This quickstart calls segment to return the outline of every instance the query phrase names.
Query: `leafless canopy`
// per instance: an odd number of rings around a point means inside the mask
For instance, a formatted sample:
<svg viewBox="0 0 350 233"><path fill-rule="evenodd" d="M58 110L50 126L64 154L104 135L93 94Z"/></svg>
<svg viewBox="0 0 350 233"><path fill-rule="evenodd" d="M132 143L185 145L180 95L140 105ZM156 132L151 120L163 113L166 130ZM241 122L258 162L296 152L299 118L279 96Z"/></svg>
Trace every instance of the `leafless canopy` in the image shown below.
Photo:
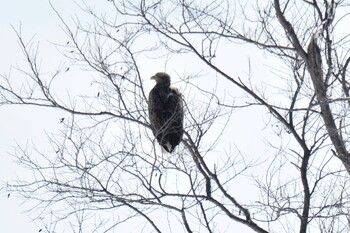
<svg viewBox="0 0 350 233"><path fill-rule="evenodd" d="M15 153L19 161L33 172L33 178L19 181L15 184L9 184L6 191L17 192L35 204L34 214L39 217L51 212L50 224L45 224L47 232L52 232L58 222L69 222L76 232L112 232L132 227L134 232L231 232L239 225L256 232L345 232L350 230L349 175L350 171L349 132L347 113L349 108L350 88L348 66L350 62L348 20L349 1L305 0L244 1L150 0L115 0L102 3L109 7L101 12L83 1L79 4L92 21L65 20L53 5L53 13L59 18L68 43L57 46L71 65L58 67L57 71L50 74L41 72L38 50L34 42L26 40L20 29L15 31L28 66L16 68L16 72L0 76L0 105L30 105L60 110L62 126L58 134L49 136L51 149L19 146ZM199 70L190 70L192 63L172 74L185 98L185 136L179 148L172 154L163 154L151 134L147 112L147 94L149 90L144 72L149 60L169 68L173 59L188 59L194 63L200 61ZM245 135L231 130L236 114L246 110L256 120L268 120L265 130L279 136L267 139L268 153L258 155L253 159L239 150L245 146L232 141L230 134ZM232 64L227 62L241 56L231 48L248 47L258 53L263 52L272 60L270 76L262 77L254 73L254 65L247 68L246 76L237 76ZM91 88L74 97L63 95L56 82L69 72L69 67L79 68L90 75ZM14 73L23 75L25 81L19 86ZM248 141L253 148L259 142Z"/></svg>

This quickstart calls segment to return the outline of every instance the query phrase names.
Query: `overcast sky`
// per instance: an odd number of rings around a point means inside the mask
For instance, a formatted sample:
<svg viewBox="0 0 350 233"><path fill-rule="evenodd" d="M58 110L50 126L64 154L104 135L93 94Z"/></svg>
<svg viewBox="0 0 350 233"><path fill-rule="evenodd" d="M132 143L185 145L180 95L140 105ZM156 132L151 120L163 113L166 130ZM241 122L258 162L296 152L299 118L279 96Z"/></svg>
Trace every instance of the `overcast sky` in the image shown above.
<svg viewBox="0 0 350 233"><path fill-rule="evenodd" d="M64 35L59 28L59 22L57 17L53 12L47 0L33 0L29 1L17 0L4 1L0 9L0 70L1 74L10 72L11 65L23 64L23 57L14 31L11 26L18 30L21 28L23 36L28 40L34 36L35 41L40 41L41 52L41 56L46 59L45 64L57 65L57 59L49 55L58 51L49 43L65 40ZM32 138L45 141L45 132L49 132L58 126L59 117L54 113L45 112L39 109L10 107L2 106L0 109L0 181L7 181L30 174L22 172L14 163L9 153L13 153L16 143L24 145ZM0 195L0 232L8 233L31 232L38 232L40 228L34 224L27 215L23 213L25 207L20 205L20 201L14 193L9 196L5 195ZM61 10L65 5L74 6L70 0L52 1ZM68 13L76 10L72 7L66 7Z"/></svg>
<svg viewBox="0 0 350 233"><path fill-rule="evenodd" d="M43 64L48 65L47 70L57 66L60 62L59 54L55 47L52 43L63 43L68 39L60 28L60 24L59 20L51 8L47 0L33 0L29 1L17 0L12 0L4 2L0 9L0 70L1 74L10 72L11 65L24 65L24 60L15 33L12 26L17 30L21 29L23 37L28 41L33 37L35 41L40 41L40 56L43 60ZM56 112L35 108L20 108L12 106L2 106L0 109L0 180L5 181L11 180L23 176L30 175L30 173L22 171L12 160L11 155L14 151L16 143L23 145L30 143L32 138L37 142L45 143L45 135L58 128L60 115ZM31 232L38 232L40 227L35 225L25 213L23 215L24 207L19 206L20 202L16 195L11 193L9 197L6 195L0 195L0 232L8 233ZM52 1L56 8L62 13L68 16L79 12L71 0ZM255 125L257 121L253 121L249 126L244 126L246 131L248 127L260 127ZM249 140L244 140L247 144L246 148L249 148ZM99 0L100 3L107 4L107 1ZM245 137L241 133L240 137Z"/></svg>

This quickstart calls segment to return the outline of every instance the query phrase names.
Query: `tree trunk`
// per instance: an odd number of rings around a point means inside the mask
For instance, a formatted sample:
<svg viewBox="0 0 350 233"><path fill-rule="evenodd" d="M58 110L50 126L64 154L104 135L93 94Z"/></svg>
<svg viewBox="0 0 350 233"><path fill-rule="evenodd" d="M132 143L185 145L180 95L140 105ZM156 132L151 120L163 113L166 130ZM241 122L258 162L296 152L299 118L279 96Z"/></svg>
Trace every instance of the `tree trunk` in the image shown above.
<svg viewBox="0 0 350 233"><path fill-rule="evenodd" d="M329 104L327 97L327 89L323 78L322 63L321 55L320 50L317 44L315 36L310 41L307 52L306 62L307 68L311 77L312 82L320 105L321 111L322 116L325 123L326 129L335 148L337 155L344 165L348 173L350 174L350 155L346 148L344 141L342 139L341 135L336 126Z"/></svg>

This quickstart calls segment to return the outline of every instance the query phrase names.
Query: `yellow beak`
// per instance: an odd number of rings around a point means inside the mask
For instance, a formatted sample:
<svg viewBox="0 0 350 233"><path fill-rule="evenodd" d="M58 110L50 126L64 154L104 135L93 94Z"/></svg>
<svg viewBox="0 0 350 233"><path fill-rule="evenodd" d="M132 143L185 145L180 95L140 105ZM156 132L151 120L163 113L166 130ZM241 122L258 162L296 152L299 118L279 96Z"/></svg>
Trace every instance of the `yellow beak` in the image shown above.
<svg viewBox="0 0 350 233"><path fill-rule="evenodd" d="M152 80L153 80L157 77L153 76L149 79Z"/></svg>

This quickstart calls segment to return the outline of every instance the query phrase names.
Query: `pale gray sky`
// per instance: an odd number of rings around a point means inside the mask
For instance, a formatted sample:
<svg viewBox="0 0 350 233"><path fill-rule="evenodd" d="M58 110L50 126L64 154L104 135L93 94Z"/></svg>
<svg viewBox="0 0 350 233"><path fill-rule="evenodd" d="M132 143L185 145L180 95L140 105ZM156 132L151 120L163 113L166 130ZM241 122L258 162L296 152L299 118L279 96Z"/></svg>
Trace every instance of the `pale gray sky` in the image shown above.
<svg viewBox="0 0 350 233"><path fill-rule="evenodd" d="M4 2L0 10L0 73L9 72L11 65L17 65L22 67L25 63L17 41L15 33L11 26L18 30L21 28L23 37L28 41L33 37L33 41L40 41L40 56L45 67L43 67L43 71L51 71L62 62L62 58L56 48L52 43L63 43L68 39L60 28L60 24L59 20L51 8L47 0L33 0L29 1L19 0L13 0ZM6 106L0 108L0 180L11 180L17 177L30 175L30 173L25 172L13 163L11 156L17 143L24 145L34 139L36 143L46 144L46 133L52 132L59 127L59 120L60 114L56 112L37 108ZM37 232L40 228L33 223L27 215L22 213L25 208L18 205L21 203L14 193L9 198L5 195L0 196L0 231L6 233L33 232ZM242 149L248 151L253 154L251 150L259 151L259 147L251 148L250 143L252 140L259 141L262 135L254 134L257 139L252 138L252 134L248 133L249 129L263 128L262 122L253 120L255 114L248 114L243 111L241 116L245 116L245 121L252 117L250 125L237 125L235 129L244 133L232 135L232 139L237 141L241 140ZM75 4L70 0L57 0L52 2L55 6L63 15L68 17L79 12ZM235 64L245 64L241 66L237 65L242 73L247 72L247 67L248 58L247 51L242 51L241 61L234 61ZM255 68L255 72L263 73L268 68L255 60L262 59L262 55L256 55L253 61ZM145 70L145 76L150 75L154 71L152 67L148 66L150 70ZM233 61L228 59L228 63L222 65L232 66ZM100 0L98 4L108 4L106 0ZM239 193L243 197L248 194ZM241 117L238 113L234 118ZM16 75L11 78L16 79ZM178 60L178 64L182 62Z"/></svg>
<svg viewBox="0 0 350 233"><path fill-rule="evenodd" d="M25 63L13 29L12 30L11 25L18 30L22 24L22 33L25 39L29 40L34 36L34 41L40 41L40 56L45 59L45 64L50 64L54 67L60 61L51 55L58 52L49 42L56 42L64 40L65 36L59 28L59 20L52 10L47 0L34 0L30 1L16 0L3 2L0 11L0 73L9 72L11 65L21 65ZM16 143L24 145L32 138L44 142L45 140L45 131L49 132L58 126L58 118L57 114L52 112L47 115L47 110L43 111L37 108L19 108L12 106L0 107L0 180L5 181L31 174L22 171L14 164L10 153L13 153ZM11 194L9 198L5 195L0 195L0 231L6 233L34 232L38 232L40 228L33 223L27 215L22 212L25 210L24 206L20 206L21 201L17 198L15 194ZM52 1L60 9L67 5L74 6L73 1L68 0ZM74 7L67 7L71 12L74 12ZM12 78L17 79L14 75Z"/></svg>

